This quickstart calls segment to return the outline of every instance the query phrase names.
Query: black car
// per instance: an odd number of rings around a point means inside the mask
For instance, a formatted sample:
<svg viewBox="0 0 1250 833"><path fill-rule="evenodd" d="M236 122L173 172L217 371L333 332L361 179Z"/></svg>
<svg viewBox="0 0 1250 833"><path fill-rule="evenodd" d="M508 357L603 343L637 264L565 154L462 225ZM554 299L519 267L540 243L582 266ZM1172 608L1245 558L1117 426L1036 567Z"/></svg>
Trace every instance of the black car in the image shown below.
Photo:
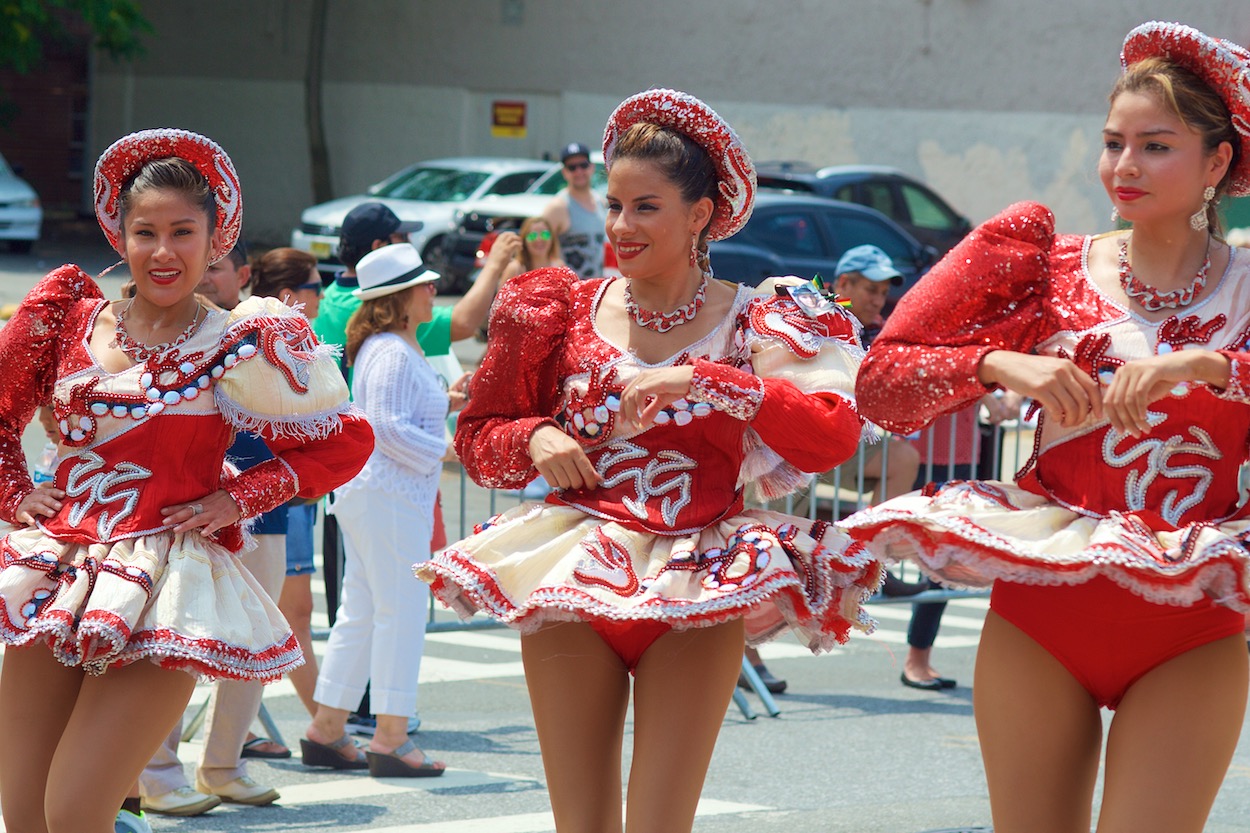
<svg viewBox="0 0 1250 833"><path fill-rule="evenodd" d="M971 228L970 222L927 186L896 169L880 166L846 165L816 169L801 163L770 163L760 166L758 177L760 188L780 189L793 193L805 193L860 204L879 211L903 227L915 238L944 254L964 237Z"/></svg>
<svg viewBox="0 0 1250 833"><path fill-rule="evenodd" d="M709 254L716 277L756 286L769 276L788 275L812 278L818 274L832 285L837 261L847 249L864 244L875 245L884 251L904 277L903 285L891 289L888 309L936 262L938 254L933 247L922 244L897 224L879 212L854 204L820 198L760 192L757 197L753 213L743 229L729 239L709 244Z"/></svg>

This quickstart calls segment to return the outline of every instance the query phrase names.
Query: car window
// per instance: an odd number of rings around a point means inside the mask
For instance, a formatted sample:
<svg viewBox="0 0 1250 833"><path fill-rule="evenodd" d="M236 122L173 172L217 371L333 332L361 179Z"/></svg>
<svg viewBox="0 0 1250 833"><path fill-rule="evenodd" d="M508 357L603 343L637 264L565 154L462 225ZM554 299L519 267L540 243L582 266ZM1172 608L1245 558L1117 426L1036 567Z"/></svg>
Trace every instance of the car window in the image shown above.
<svg viewBox="0 0 1250 833"><path fill-rule="evenodd" d="M818 256L822 254L822 244L814 213L804 211L783 211L765 215L751 222L753 236L762 246L780 254L790 256Z"/></svg>
<svg viewBox="0 0 1250 833"><path fill-rule="evenodd" d="M837 256L855 246L869 244L876 246L886 253L893 261L915 265L915 256L912 245L893 229L874 219L831 212L824 216L830 226Z"/></svg>
<svg viewBox="0 0 1250 833"><path fill-rule="evenodd" d="M891 186L887 183L873 182L866 182L861 185L863 197L859 202L892 218L898 218L899 214L896 208L894 196Z"/></svg>
<svg viewBox="0 0 1250 833"><path fill-rule="evenodd" d="M837 189L833 194L833 198L843 201L850 202L855 202L854 185L852 184L847 184Z"/></svg>
<svg viewBox="0 0 1250 833"><path fill-rule="evenodd" d="M504 196L513 195L525 192L533 183L541 172L537 171L526 171L502 176L488 189L487 194Z"/></svg>
<svg viewBox="0 0 1250 833"><path fill-rule="evenodd" d="M387 182L375 192L377 196L401 199L441 202L466 200L490 175L485 172L438 168L418 167Z"/></svg>
<svg viewBox="0 0 1250 833"><path fill-rule="evenodd" d="M559 169L556 169L546 174L531 187L530 192L534 194L547 195L554 195L564 188L566 183Z"/></svg>
<svg viewBox="0 0 1250 833"><path fill-rule="evenodd" d="M912 185L902 184L900 188L912 225L921 228L945 231L953 230L957 224L954 217L928 193Z"/></svg>

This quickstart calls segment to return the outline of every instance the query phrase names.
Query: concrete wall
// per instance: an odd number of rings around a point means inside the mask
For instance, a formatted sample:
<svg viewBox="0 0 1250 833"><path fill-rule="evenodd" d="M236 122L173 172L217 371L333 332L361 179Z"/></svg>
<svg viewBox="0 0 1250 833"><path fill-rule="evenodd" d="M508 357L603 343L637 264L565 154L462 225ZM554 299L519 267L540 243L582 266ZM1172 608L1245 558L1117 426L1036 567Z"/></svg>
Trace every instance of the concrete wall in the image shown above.
<svg viewBox="0 0 1250 833"><path fill-rule="evenodd" d="M797 159L819 164L872 163L893 165L928 180L958 208L979 221L1014 199L1041 199L1055 208L1061 230L1104 228L1107 203L1094 174L1107 90L1118 70L1118 49L1129 28L1149 18L1177 19L1240 43L1250 43L1246 0L1050 0L683 0L330 0L324 102L335 195L353 194L411 161L447 155L540 155L573 138L595 145L609 111L625 96L651 86L680 87L704 98L733 124L756 160ZM127 130L173 124L204 131L230 150L244 180L249 236L280 242L311 200L303 103L303 79L309 21L307 0L221 0L212 4L151 0L143 9L155 26L146 57L131 68L100 64L95 73L92 140L97 151ZM494 138L488 129L491 100L527 102L530 128L524 139Z"/></svg>

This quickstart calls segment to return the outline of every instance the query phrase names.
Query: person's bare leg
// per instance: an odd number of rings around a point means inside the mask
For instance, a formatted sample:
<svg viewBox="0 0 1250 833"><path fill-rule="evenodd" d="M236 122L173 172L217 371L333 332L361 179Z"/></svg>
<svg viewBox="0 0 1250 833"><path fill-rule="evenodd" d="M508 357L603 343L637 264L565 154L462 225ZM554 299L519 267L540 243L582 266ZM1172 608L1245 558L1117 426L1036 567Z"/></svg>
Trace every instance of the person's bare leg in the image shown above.
<svg viewBox="0 0 1250 833"><path fill-rule="evenodd" d="M986 619L976 662L974 693L974 713L987 778L995 833L1089 833L1102 736L1100 714L1094 700L1059 661L1025 633L990 610Z"/></svg>
<svg viewBox="0 0 1250 833"><path fill-rule="evenodd" d="M73 785L73 801L68 801L60 789L46 793L44 810L49 833L112 833L118 810L145 766L184 711L194 689L195 678L189 673L163 669L145 659L123 667L111 669L99 677L86 677L51 762L48 775L48 784ZM134 712L137 703L142 705L141 720L118 719Z"/></svg>
<svg viewBox="0 0 1250 833"><path fill-rule="evenodd" d="M374 752L392 753L410 739L407 733L408 719L407 715L389 715L378 713L375 734L369 745L369 749ZM403 761L414 767L419 767L425 762L425 755L422 749L418 748L402 757Z"/></svg>
<svg viewBox="0 0 1250 833"><path fill-rule="evenodd" d="M738 677L744 640L743 621L735 620L725 624L664 634L645 652L637 667L634 689L634 746L627 799L626 824L627 833L688 833L692 828L697 806L715 743Z"/></svg>
<svg viewBox="0 0 1250 833"><path fill-rule="evenodd" d="M44 797L48 790L48 775L53 755L71 714L85 675L83 671L63 666L43 644L5 650L0 675L0 761L0 805L7 830L25 833L46 833L44 813Z"/></svg>
<svg viewBox="0 0 1250 833"><path fill-rule="evenodd" d="M1109 730L1103 798L1097 833L1200 833L1232 759L1246 712L1248 663L1244 636L1236 635L1199 647L1160 665L1137 681L1123 697Z"/></svg>
<svg viewBox="0 0 1250 833"><path fill-rule="evenodd" d="M923 648L909 647L904 664L904 673L910 680L925 681L941 677L940 673L931 665L931 658L932 648Z"/></svg>
<svg viewBox="0 0 1250 833"><path fill-rule="evenodd" d="M305 663L287 675L301 702L311 716L316 714L317 707L314 696L318 673L318 664L313 649L311 621L314 606L311 588L311 573L285 577L277 605L290 625L304 655Z"/></svg>
<svg viewBox="0 0 1250 833"><path fill-rule="evenodd" d="M558 833L622 833L621 761L623 729L629 693L629 675L621 660L589 625L582 623L559 623L521 637L522 655L555 820ZM742 643L734 647L740 666Z"/></svg>

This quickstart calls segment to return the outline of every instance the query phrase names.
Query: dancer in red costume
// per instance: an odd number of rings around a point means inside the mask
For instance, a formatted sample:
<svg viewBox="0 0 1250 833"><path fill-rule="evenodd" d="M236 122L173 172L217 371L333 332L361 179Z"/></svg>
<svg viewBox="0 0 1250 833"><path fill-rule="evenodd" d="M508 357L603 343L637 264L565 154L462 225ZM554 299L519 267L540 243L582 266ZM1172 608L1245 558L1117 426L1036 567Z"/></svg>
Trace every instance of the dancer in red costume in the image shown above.
<svg viewBox="0 0 1250 833"><path fill-rule="evenodd" d="M0 336L0 518L7 522L0 540L0 639L6 646L0 683L0 790L6 829L28 833L107 833L128 790L185 707L197 678L275 680L302 661L298 645L276 607L236 558L246 539L241 522L299 496L321 495L358 471L372 450L372 430L351 408L334 357L318 346L306 319L274 299L254 299L227 311L202 306L194 294L206 268L234 247L241 225L241 197L234 167L220 146L191 132L163 128L132 134L111 145L96 164L96 214L111 245L121 254L138 289L133 299L108 303L92 279L72 264L53 271L30 292ZM60 452L53 483L33 489L22 453L21 433L37 405L50 400L60 428ZM222 474L225 452L236 429L260 433L276 457L242 473Z"/></svg>
<svg viewBox="0 0 1250 833"><path fill-rule="evenodd" d="M1111 93L1099 171L1107 193L1131 230L1092 236L1054 235L1052 215L1039 204L1019 203L982 226L947 256L897 307L864 364L857 388L864 415L892 430L908 432L1001 386L1034 399L1042 413L1034 455L1013 483L960 482L889 501L846 520L853 534L881 556L912 558L945 582L995 586L976 665L975 707L996 832L1088 833L1102 736L1099 706L1117 710L1110 731L1098 833L1199 833L1234 752L1246 705L1247 665L1242 613L1250 609L1250 511L1238 492L1238 471L1250 453L1250 252L1230 248L1219 236L1214 204L1224 195L1250 194L1250 51L1177 24L1148 23L1130 32L1123 49L1124 72Z"/></svg>
<svg viewBox="0 0 1250 833"><path fill-rule="evenodd" d="M759 643L791 627L814 650L827 649L869 622L859 605L879 582L880 567L828 524L743 507L743 487L752 483L773 497L806 481L799 471L824 471L854 453L862 428L850 395L860 355L850 315L825 301L809 315L774 281L757 290L711 279L705 242L729 236L744 224L753 206L754 170L735 133L701 101L671 90L651 90L622 102L607 124L604 148L609 167L607 232L626 278L581 281L568 269L541 269L505 283L491 322L491 341L456 433L457 449L470 474L482 485L517 489L540 473L557 491L543 503L530 503L488 521L419 570L445 602L465 615L481 610L523 631L523 655L558 831L621 831L621 755L624 723L633 673L634 741L626 815L628 831L689 831L713 746L740 669L744 638Z"/></svg>

